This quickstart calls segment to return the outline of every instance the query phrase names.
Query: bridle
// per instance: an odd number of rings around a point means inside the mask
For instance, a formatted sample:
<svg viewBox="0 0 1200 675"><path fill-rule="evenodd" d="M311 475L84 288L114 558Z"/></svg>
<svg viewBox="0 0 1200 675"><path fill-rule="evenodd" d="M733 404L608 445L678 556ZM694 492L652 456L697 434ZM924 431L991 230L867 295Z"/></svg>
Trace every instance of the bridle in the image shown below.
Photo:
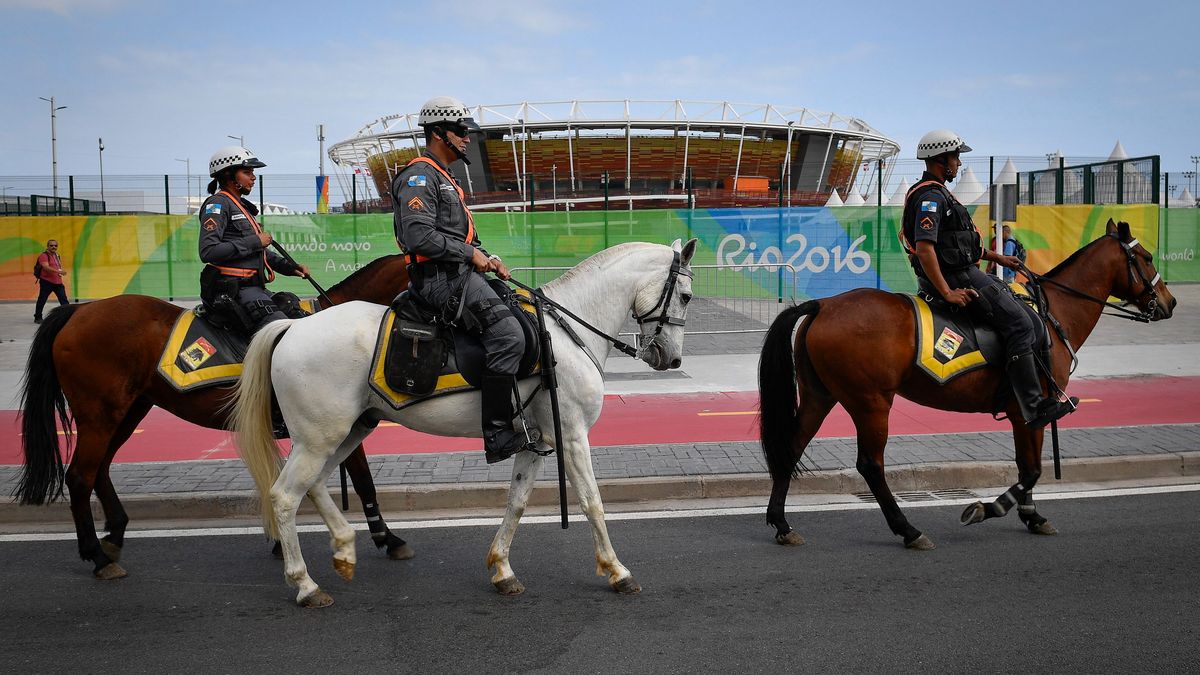
<svg viewBox="0 0 1200 675"><path fill-rule="evenodd" d="M639 315L635 310L632 314L633 318L639 325L653 323L657 324L654 334L642 344L641 349L635 347L620 339L603 332L547 296L539 289L528 286L514 279L507 280L512 284L528 292L539 301L561 312L575 321L588 330L606 339L618 350L632 358L641 358L647 349L657 341L666 325L685 326L685 317L671 317L668 312L671 299L680 276L693 277L693 273L682 266L680 251L673 251L673 261L661 294L655 305L648 311ZM559 321L562 326L579 346L583 348L583 343L566 322ZM662 311L657 317L649 318L657 310L661 305Z"/></svg>
<svg viewBox="0 0 1200 675"><path fill-rule="evenodd" d="M1077 297L1117 310L1120 314L1102 312L1104 315L1147 323L1151 321L1158 308L1158 295L1154 287L1162 278L1157 272L1152 279L1147 277L1141 267L1136 264L1135 255L1147 261L1153 259L1149 253L1139 254L1132 249L1140 243L1137 239L1132 239L1128 242L1121 241L1117 234L1109 234L1119 242L1127 259L1127 282L1130 289L1134 288L1135 276L1143 283L1142 291L1131 301L1136 305L1140 306L1142 299L1149 295L1145 310L1136 312L1128 309L1125 306L1092 296L1058 282L1051 278L1031 272L1023 263L1020 270L1030 279L1040 283L1047 283L1064 290Z"/></svg>

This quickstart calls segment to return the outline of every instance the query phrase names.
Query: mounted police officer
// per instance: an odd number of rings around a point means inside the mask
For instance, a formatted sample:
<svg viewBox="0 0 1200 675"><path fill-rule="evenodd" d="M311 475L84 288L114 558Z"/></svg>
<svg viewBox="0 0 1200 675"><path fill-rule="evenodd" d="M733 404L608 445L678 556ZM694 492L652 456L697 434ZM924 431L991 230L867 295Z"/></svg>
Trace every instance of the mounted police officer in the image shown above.
<svg viewBox="0 0 1200 675"><path fill-rule="evenodd" d="M425 151L396 175L391 184L396 239L408 257L412 290L429 305L441 309L444 317L478 331L487 354L482 386L482 427L488 464L504 460L522 449L529 439L513 429L515 377L525 348L523 332L517 320L487 282L484 274L491 271L504 280L511 276L500 258L483 251L461 188L448 169L458 159L470 164L466 154L471 132L480 130L465 106L455 98L439 96L423 104L418 122L425 132Z"/></svg>
<svg viewBox="0 0 1200 675"><path fill-rule="evenodd" d="M978 268L980 258L1014 270L1021 264L1016 256L998 254L983 247L980 235L965 207L954 197L945 185L956 178L961 165L960 154L972 150L955 132L935 129L922 137L918 145L917 158L925 160L926 168L920 181L908 191L904 208L902 226L910 258L923 292L957 306L969 308L975 318L992 326L1003 338L1006 348L1007 371L1023 417L1030 429L1038 429L1074 411L1075 399L1068 403L1044 397L1033 353L1034 322L1007 286Z"/></svg>
<svg viewBox="0 0 1200 675"><path fill-rule="evenodd" d="M244 196L251 194L256 178L254 170L267 166L246 148L227 145L212 155L209 166L211 181L206 189L210 195L200 207L199 257L205 266L200 275L201 299L210 307L223 295L234 300L248 331L253 332L272 321L289 317L279 310L264 285L273 280L275 271L288 275L305 277L309 274L306 265L296 266L268 248L273 237L261 228L255 218L259 210Z"/></svg>

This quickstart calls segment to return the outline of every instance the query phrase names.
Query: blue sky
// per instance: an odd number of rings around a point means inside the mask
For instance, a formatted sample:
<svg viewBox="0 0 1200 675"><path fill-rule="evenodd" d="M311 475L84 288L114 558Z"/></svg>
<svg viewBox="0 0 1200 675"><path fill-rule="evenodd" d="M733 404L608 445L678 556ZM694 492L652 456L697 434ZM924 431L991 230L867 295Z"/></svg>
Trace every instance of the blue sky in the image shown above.
<svg viewBox="0 0 1200 675"><path fill-rule="evenodd" d="M168 0L0 0L0 171L0 175L50 174L49 111L39 96L58 97L59 174L97 174L97 137L105 138L105 174L181 174L186 157L197 174L229 134L238 135L270 165L269 173L317 173L316 123L325 123L328 141L342 140L381 115L413 111L434 94L451 94L472 105L572 99L692 99L802 106L861 118L901 143L904 157L912 156L917 139L930 128L953 127L981 154L1037 156L1060 149L1069 156L1106 156L1119 138L1130 155L1161 154L1165 171L1191 170L1191 155L1200 155L1200 42L1193 36L1200 21L1200 3L1058 2L750 2L582 2L463 0L456 2L176 2Z"/></svg>

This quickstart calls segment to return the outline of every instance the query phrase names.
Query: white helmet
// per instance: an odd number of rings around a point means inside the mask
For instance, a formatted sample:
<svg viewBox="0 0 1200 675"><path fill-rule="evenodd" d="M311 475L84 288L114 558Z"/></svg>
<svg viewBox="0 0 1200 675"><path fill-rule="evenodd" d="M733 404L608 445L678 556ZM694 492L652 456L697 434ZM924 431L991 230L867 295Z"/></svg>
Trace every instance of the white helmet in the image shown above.
<svg viewBox="0 0 1200 675"><path fill-rule="evenodd" d="M924 135L918 143L916 155L917 159L926 159L952 152L969 152L973 150L953 131L943 129L932 131Z"/></svg>
<svg viewBox="0 0 1200 675"><path fill-rule="evenodd" d="M418 125L424 127L441 123L446 124L463 126L470 130L479 131L479 126L470 115L468 108L460 100L447 96L438 96L429 100L422 106L419 116Z"/></svg>
<svg viewBox="0 0 1200 675"><path fill-rule="evenodd" d="M261 161L248 149L238 146L227 146L221 148L212 155L209 164L210 177L215 177L221 170L231 167L261 168L267 165Z"/></svg>

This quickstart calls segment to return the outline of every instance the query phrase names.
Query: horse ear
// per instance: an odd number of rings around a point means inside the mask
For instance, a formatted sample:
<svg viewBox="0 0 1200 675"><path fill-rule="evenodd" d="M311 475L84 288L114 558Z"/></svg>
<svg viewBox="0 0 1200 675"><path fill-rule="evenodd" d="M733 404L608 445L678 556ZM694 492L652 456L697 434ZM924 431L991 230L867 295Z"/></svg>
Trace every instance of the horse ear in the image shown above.
<svg viewBox="0 0 1200 675"><path fill-rule="evenodd" d="M1111 235L1117 232L1117 227L1113 219L1109 217L1106 227L1106 235Z"/></svg>
<svg viewBox="0 0 1200 675"><path fill-rule="evenodd" d="M1129 242L1132 238L1129 223L1122 221L1117 224L1118 238L1123 242Z"/></svg>
<svg viewBox="0 0 1200 675"><path fill-rule="evenodd" d="M678 238L672 242L670 246L671 246L672 250L677 252L681 251L682 240Z"/></svg>
<svg viewBox="0 0 1200 675"><path fill-rule="evenodd" d="M681 264L686 265L690 264L690 262L696 251L698 243L698 239L692 237L682 248L680 256Z"/></svg>

